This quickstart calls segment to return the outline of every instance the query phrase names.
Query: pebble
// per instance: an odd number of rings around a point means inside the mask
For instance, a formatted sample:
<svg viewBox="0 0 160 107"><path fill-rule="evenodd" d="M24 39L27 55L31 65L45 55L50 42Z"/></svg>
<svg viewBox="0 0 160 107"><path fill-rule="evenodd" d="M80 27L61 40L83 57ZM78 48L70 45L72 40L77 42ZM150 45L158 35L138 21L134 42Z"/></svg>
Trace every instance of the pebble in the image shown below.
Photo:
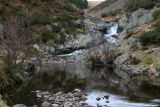
<svg viewBox="0 0 160 107"><path fill-rule="evenodd" d="M103 97L106 98L108 100L110 98L108 97L110 96L106 95Z"/></svg>
<svg viewBox="0 0 160 107"><path fill-rule="evenodd" d="M38 90L34 92L36 95L38 100L39 98L42 102L41 107L90 107L86 105L88 104L85 103L86 97L85 92L84 94L81 90L77 89L75 89L71 92L67 93L59 92L55 94L51 92L45 91L47 92L45 92Z"/></svg>
<svg viewBox="0 0 160 107"><path fill-rule="evenodd" d="M98 97L97 96L96 100L99 101L102 99Z"/></svg>

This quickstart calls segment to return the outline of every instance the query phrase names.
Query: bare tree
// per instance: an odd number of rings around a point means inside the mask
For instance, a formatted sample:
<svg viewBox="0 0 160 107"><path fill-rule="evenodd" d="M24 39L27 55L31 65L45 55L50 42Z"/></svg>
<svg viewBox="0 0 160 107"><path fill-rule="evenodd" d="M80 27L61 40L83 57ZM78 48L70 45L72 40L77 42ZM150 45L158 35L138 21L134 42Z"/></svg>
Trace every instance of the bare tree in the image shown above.
<svg viewBox="0 0 160 107"><path fill-rule="evenodd" d="M26 58L26 54L28 50L26 46L29 41L29 39L27 37L27 33L28 29L25 23L22 19L20 19L17 17L13 17L8 21L3 23L5 24L3 24L4 30L4 37L2 42L3 44L3 46L7 52L7 56L10 60L14 66L16 66L19 59L21 59L22 64L24 62L22 61Z"/></svg>

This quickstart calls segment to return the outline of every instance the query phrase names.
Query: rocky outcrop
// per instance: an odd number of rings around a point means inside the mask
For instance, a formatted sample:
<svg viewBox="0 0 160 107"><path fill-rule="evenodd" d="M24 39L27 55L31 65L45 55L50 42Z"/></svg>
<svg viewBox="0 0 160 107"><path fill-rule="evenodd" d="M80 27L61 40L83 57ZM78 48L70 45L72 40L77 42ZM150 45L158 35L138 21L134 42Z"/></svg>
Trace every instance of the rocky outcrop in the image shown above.
<svg viewBox="0 0 160 107"><path fill-rule="evenodd" d="M129 15L123 14L121 19L119 21L119 25L125 29L126 30L134 29L135 28L151 22L153 18L152 15L152 14L156 9L157 11L156 7L155 9L149 10L142 9L138 9L138 10L132 13L130 14L132 15Z"/></svg>

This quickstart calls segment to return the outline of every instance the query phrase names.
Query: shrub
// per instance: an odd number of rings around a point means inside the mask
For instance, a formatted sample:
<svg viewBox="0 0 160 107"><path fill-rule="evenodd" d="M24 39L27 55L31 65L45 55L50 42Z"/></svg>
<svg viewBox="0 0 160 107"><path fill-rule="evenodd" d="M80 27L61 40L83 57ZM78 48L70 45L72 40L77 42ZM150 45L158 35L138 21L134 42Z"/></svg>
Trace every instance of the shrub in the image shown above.
<svg viewBox="0 0 160 107"><path fill-rule="evenodd" d="M146 46L147 45L160 45L160 28L159 28L155 29L155 30L144 33L140 36L139 41L140 41L142 45Z"/></svg>
<svg viewBox="0 0 160 107"><path fill-rule="evenodd" d="M158 2L160 1L156 0L158 1L154 0L128 0L128 3L126 9L127 12L131 12L135 11L140 8L149 9L153 8L157 3Z"/></svg>
<svg viewBox="0 0 160 107"><path fill-rule="evenodd" d="M22 7L16 4L13 4L11 7L13 14L16 15L24 17L28 16L27 15L27 14L22 8Z"/></svg>
<svg viewBox="0 0 160 107"><path fill-rule="evenodd" d="M160 19L160 9L158 11L157 9L154 13L153 11L152 17L153 15L154 20L159 19Z"/></svg>
<svg viewBox="0 0 160 107"><path fill-rule="evenodd" d="M52 39L52 40L55 39L54 33L53 32L49 30L45 30L42 34L41 37L43 42L46 42Z"/></svg>
<svg viewBox="0 0 160 107"><path fill-rule="evenodd" d="M33 14L31 21L31 24L40 24L44 25L49 24L52 22L52 17L49 13L45 12L39 12L41 13L37 13Z"/></svg>
<svg viewBox="0 0 160 107"><path fill-rule="evenodd" d="M20 86L18 85L22 84L22 80L20 74L21 73L17 71L20 71L14 66L12 62L8 56L5 56L3 60L4 62L4 66L1 70L0 75L0 79L2 82L2 87L0 84L0 90L4 90L7 86L12 86L10 87L15 86Z"/></svg>

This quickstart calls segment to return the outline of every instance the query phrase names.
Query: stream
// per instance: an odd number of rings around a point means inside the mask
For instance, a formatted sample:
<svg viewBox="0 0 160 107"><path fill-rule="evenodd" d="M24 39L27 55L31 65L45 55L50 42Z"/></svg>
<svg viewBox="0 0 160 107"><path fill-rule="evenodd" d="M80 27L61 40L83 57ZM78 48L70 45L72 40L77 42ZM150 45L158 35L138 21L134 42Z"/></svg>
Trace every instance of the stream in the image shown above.
<svg viewBox="0 0 160 107"><path fill-rule="evenodd" d="M31 79L27 80L25 84L14 92L12 92L9 96L9 102L11 106L17 104L24 104L30 107L33 107L33 105L38 105L36 106L41 107L42 102L41 101L37 99L36 95L33 93L37 91L41 93L44 93L39 91L48 91L54 93L61 92L67 93L71 92L76 89L81 90L86 94L86 98L85 103L90 106L93 107L159 107L160 105L160 93L159 88L146 85L144 81L140 81L137 79L129 80L125 80L117 76L113 71L106 68L107 67L101 66L91 67L91 66L80 63L69 63L61 64L63 63L59 63L55 64L46 64L42 66L39 66L37 71L35 73ZM117 32L118 28L118 24L116 23L112 23L110 27L108 29L106 34L104 34L104 39L105 39L110 43L115 43L119 36ZM59 56L57 57L72 56L76 56L80 55L83 51L84 50L77 50L73 52L68 54L57 55ZM39 47L35 45L34 48L39 48ZM107 95L109 97L105 98L103 98ZM140 77L138 78L142 78L144 77Z"/></svg>
<svg viewBox="0 0 160 107"><path fill-rule="evenodd" d="M160 106L160 92L159 95L155 94L154 92L151 94L147 92L146 91L145 89L141 90L130 91L129 89L124 89L125 86L122 79L118 77L111 71L106 68L101 66L97 67L91 67L87 65L81 64L49 64L51 65L46 65L42 66L30 80L16 91L17 92L12 93L12 96L10 96L10 101L11 105L18 104L24 104L30 107L30 106L37 105L38 107L41 105L34 94L31 92L38 90L56 92L62 91L68 93L66 92L71 92L72 90L77 89L83 90L87 94L87 98L85 102L86 103L92 107L156 107ZM109 99L107 100L106 100L102 98L105 94L109 95ZM101 98L98 101L97 98ZM147 91L150 91L149 88ZM137 95L132 95L135 94Z"/></svg>

